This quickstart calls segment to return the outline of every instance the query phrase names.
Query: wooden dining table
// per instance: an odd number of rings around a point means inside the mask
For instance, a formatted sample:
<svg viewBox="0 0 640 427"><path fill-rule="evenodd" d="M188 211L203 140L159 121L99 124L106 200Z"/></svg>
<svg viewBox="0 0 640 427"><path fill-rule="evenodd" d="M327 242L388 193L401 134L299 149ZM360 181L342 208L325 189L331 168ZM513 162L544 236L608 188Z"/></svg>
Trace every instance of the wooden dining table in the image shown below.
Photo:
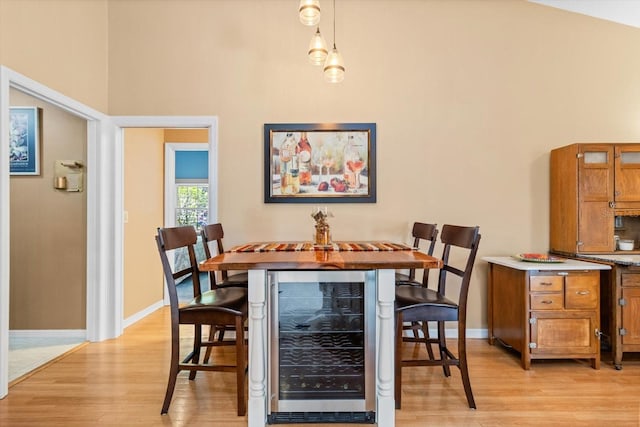
<svg viewBox="0 0 640 427"><path fill-rule="evenodd" d="M269 295L267 274L294 271L375 271L376 283L375 301L376 311L376 422L378 426L391 427L395 425L394 381L394 333L395 269L426 269L439 268L443 265L441 260L406 245L383 241L369 242L340 242L328 247L320 247L304 242L256 242L237 246L226 252L203 261L200 265L201 271L248 270L249 283L248 287L249 311L248 329L249 345L249 357L248 376L249 384L248 427L261 427L267 424L268 394L267 390L268 348L267 300Z"/></svg>

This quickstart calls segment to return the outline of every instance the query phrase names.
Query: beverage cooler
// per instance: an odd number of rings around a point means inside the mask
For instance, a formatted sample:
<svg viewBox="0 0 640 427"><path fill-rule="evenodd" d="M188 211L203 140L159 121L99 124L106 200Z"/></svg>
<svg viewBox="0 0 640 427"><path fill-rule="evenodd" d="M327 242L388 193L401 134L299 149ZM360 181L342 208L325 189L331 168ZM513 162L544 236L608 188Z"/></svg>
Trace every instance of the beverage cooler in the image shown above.
<svg viewBox="0 0 640 427"><path fill-rule="evenodd" d="M269 396L268 423L338 422L343 423L374 423L376 406L375 393L375 332L376 328L375 305L375 271L282 271L269 273L269 340L271 365L268 374L268 390Z"/></svg>

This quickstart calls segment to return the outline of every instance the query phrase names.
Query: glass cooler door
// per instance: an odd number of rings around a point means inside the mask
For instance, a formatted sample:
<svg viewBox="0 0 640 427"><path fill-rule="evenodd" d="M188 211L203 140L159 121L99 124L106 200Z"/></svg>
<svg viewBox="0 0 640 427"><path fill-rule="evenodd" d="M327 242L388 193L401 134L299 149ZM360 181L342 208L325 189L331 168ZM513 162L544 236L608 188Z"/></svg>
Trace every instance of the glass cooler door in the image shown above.
<svg viewBox="0 0 640 427"><path fill-rule="evenodd" d="M375 411L374 395L375 391L373 341L375 326L375 299L374 272L322 272L321 276L307 275L297 276L306 279L295 281L282 280L285 276L279 275L274 285L272 313L277 313L277 319L272 319L273 331L271 343L271 396L275 399L272 403L272 411Z"/></svg>

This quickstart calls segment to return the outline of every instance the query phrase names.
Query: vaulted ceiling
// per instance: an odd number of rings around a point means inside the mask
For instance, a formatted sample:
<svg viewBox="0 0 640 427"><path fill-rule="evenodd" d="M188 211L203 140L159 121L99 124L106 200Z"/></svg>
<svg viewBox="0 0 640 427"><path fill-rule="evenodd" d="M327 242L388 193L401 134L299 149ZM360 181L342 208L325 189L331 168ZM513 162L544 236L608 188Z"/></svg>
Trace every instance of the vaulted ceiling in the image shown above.
<svg viewBox="0 0 640 427"><path fill-rule="evenodd" d="M529 1L561 9L623 24L640 28L640 1L632 0L529 0Z"/></svg>

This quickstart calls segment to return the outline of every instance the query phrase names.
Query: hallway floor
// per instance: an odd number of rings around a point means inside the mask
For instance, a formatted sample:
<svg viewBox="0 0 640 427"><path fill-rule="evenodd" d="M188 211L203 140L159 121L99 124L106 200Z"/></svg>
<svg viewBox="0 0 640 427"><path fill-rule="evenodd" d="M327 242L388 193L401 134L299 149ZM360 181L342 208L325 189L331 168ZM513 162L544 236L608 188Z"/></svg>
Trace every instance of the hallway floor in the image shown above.
<svg viewBox="0 0 640 427"><path fill-rule="evenodd" d="M85 341L76 337L45 337L41 336L21 337L16 337L10 336L9 341L9 382L10 384L28 374L38 368L54 360L84 343Z"/></svg>

